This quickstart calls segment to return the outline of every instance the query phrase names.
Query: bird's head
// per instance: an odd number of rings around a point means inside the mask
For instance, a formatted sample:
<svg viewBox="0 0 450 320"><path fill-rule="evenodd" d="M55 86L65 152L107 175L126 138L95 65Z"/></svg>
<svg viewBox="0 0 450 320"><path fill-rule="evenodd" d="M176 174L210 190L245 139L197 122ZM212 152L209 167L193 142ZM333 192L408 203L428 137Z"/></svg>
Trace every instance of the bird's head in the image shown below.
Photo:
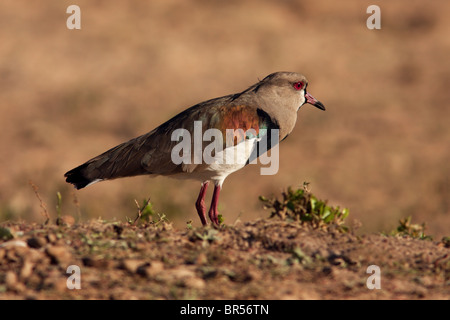
<svg viewBox="0 0 450 320"><path fill-rule="evenodd" d="M279 101L287 101L289 105L294 105L298 110L303 104L308 103L322 110L325 110L324 105L310 94L307 91L308 81L305 76L294 72L277 72L269 75L259 82L256 86L255 90L259 95L269 99L276 99Z"/></svg>

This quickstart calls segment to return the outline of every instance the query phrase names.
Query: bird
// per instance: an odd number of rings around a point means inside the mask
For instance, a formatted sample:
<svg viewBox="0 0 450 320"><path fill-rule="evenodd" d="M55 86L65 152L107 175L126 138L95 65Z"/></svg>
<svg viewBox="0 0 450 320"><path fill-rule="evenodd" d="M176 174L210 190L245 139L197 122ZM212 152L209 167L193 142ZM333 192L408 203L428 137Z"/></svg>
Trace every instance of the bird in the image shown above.
<svg viewBox="0 0 450 320"><path fill-rule="evenodd" d="M143 175L157 176L158 175L181 179L193 179L202 183L195 205L202 225L208 225L206 214L205 196L209 183L215 184L208 216L213 226L220 226L218 209L219 197L224 181L228 175L244 167L286 138L293 131L297 118L297 112L303 104L310 104L324 111L325 106L307 91L308 79L300 73L283 71L270 74L241 92L235 93L201 102L181 112L151 131L114 147L65 173L66 182L73 184L76 189L81 189L100 181ZM201 152L206 151L206 141L201 141L195 145L196 141L189 140L188 135L198 135L197 128L205 132L211 128L213 133L221 133L222 137L216 136L218 150L214 149L214 156L208 162L197 159L191 154L180 149L180 141L185 142L184 146ZM250 132L250 134L237 134L226 140L227 129L233 132ZM236 156L240 161L223 161L229 154ZM263 137L269 142L261 146ZM237 149L245 144L246 148ZM272 136L272 131L278 134ZM181 152L183 156L179 159Z"/></svg>

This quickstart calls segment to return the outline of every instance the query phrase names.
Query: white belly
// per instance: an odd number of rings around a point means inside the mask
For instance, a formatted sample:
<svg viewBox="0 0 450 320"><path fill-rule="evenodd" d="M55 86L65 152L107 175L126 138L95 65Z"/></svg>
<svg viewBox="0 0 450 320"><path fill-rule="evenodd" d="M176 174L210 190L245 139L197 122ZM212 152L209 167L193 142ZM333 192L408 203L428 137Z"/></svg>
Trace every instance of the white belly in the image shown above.
<svg viewBox="0 0 450 320"><path fill-rule="evenodd" d="M177 178L188 179L194 179L202 181L212 181L217 184L221 185L226 177L230 174L244 167L252 152L256 146L257 138L253 138L240 143L232 147L230 147L218 152L212 157L208 157L208 155L204 155L203 162L202 164L198 165L193 164L183 165L183 170L187 173L174 176Z"/></svg>

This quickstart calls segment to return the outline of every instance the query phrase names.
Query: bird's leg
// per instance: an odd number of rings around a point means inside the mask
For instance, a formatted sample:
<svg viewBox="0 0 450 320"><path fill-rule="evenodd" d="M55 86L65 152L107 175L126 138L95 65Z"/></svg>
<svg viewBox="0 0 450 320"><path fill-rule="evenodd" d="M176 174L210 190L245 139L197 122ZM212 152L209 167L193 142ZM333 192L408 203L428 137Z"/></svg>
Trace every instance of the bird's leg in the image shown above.
<svg viewBox="0 0 450 320"><path fill-rule="evenodd" d="M218 204L219 196L221 188L220 185L215 185L214 191L212 199L211 206L209 210L209 215L210 219L213 223L214 224L218 226L219 225L218 212Z"/></svg>
<svg viewBox="0 0 450 320"><path fill-rule="evenodd" d="M207 188L209 184L209 180L202 183L202 184L198 198L196 202L196 207L197 211L202 223L202 225L207 225L206 214L206 209L204 200Z"/></svg>

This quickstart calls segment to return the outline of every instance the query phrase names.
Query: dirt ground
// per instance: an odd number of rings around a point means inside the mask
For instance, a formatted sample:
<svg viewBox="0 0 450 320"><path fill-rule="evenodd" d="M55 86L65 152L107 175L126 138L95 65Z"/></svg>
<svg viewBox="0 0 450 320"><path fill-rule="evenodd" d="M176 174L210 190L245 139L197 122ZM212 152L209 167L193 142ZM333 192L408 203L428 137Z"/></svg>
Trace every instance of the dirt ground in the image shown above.
<svg viewBox="0 0 450 320"><path fill-rule="evenodd" d="M262 216L258 195L278 194L284 188L310 182L314 193L337 205L349 208L353 216L362 222L361 233L393 230L399 219L412 216L414 221L427 223L429 233L439 237L448 235L450 228L450 133L448 122L450 115L448 84L450 80L449 1L439 0L428 3L421 1L385 1L381 4L381 30L369 30L366 26L367 8L373 1L354 0L345 2L315 1L187 1L159 0L129 4L121 1L77 1L82 15L81 30L68 30L66 26L68 2L51 0L33 2L18 0L0 2L0 125L2 129L0 137L0 216L0 220L20 219L39 222L41 208L28 182L32 180L39 188L41 196L53 214L57 191L62 193L63 213L84 218L123 219L122 213L134 210L134 199L142 200L150 197L157 211L166 213L175 226L182 228L187 220L197 220L194 204L200 187L197 182L141 177L101 183L76 192L64 181L63 174L70 169L120 143L149 131L191 105L211 98L241 91L273 71L300 71L310 80L309 91L327 107L326 113L305 105L299 112L296 128L280 146L280 168L275 176L261 176L257 165L248 166L226 179L218 208L229 223L239 216L242 221L251 221Z"/></svg>
<svg viewBox="0 0 450 320"><path fill-rule="evenodd" d="M450 249L448 243L372 234L360 236L334 231L313 230L294 222L289 223L273 218L244 223L238 222L232 226L223 226L218 230L210 227L176 229L169 223L133 226L127 223L93 220L86 223L70 225L11 223L2 224L14 237L7 241L0 241L0 299L257 299L432 299L448 299L450 295ZM76 284L72 269L67 269L74 265L80 268L79 289L67 287ZM367 268L373 265L379 266L379 282L370 277L375 274ZM379 283L381 288L368 288Z"/></svg>
<svg viewBox="0 0 450 320"><path fill-rule="evenodd" d="M0 298L33 298L155 299L204 298L333 299L337 298L414 299L449 299L449 250L440 239L450 235L450 89L450 37L449 0L376 1L381 11L381 30L368 30L366 23L373 0L325 1L300 0L264 1L156 0L141 2L77 0L81 13L81 30L69 30L66 26L68 1L41 0L0 1L0 224L11 230L13 239L0 241ZM64 181L63 173L112 147L151 130L179 112L201 101L241 91L274 71L295 71L305 74L309 81L308 91L327 107L326 113L307 106L300 108L296 128L280 146L280 169L275 176L261 176L259 166L251 165L227 177L218 206L227 227L218 231L200 228L194 205L200 188L198 182L141 177L104 182L76 191ZM267 215L257 197L275 195L289 186L297 187L308 181L314 194L330 203L350 209L350 217L361 221L361 227L350 234L309 230L277 220L259 220ZM126 224L126 215L134 215L135 201L150 198L156 211L165 214L172 224L133 227ZM435 242L379 235L394 229L400 220L410 216L415 223L425 223ZM67 290L67 265L80 266L82 290ZM366 285L368 265L381 267L381 290L369 290ZM53 224L58 212L69 218L70 226ZM43 226L42 213L47 211L53 223ZM186 230L186 222L192 220L193 230Z"/></svg>

